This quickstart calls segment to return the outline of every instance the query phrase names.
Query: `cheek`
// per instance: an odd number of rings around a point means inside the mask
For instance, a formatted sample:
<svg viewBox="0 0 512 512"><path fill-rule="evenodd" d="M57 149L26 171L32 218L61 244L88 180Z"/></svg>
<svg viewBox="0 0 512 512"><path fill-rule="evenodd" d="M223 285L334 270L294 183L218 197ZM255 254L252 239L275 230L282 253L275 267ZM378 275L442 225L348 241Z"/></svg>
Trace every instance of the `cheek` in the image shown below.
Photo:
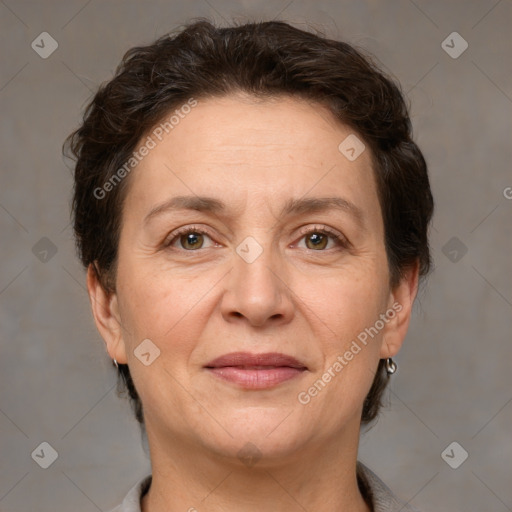
<svg viewBox="0 0 512 512"><path fill-rule="evenodd" d="M386 277L375 267L369 265L362 269L347 269L315 281L313 287L311 280L307 278L301 281L294 290L307 306L306 311L310 310L312 321L317 316L316 323L322 325L327 339L332 341L328 343L331 350L342 350L346 344L357 337L359 333L372 326L378 319L380 314L384 313L389 296Z"/></svg>
<svg viewBox="0 0 512 512"><path fill-rule="evenodd" d="M374 299L372 295L366 295L364 301L355 293L339 293L336 297L337 303L334 307L331 302L325 305L321 312L329 328L322 327L323 335L316 338L321 347L323 363L323 367L313 374L300 390L296 397L298 402L304 406L304 412L308 418L323 418L327 430L337 430L353 417L360 417L365 398L372 384L380 355L380 346L383 332L372 330L382 313L381 302Z"/></svg>
<svg viewBox="0 0 512 512"><path fill-rule="evenodd" d="M355 272L340 274L338 279L333 278L322 281L323 286L316 287L307 295L305 311L309 311L309 323L317 326L316 339L321 348L323 356L323 367L316 372L302 389L302 403L317 414L324 414L335 423L341 420L339 416L355 410L362 406L364 399L372 384L380 353L380 344L384 330L379 319L386 310L389 291L387 287L386 275L369 266L363 274ZM340 415L333 414L332 407L336 407Z"/></svg>
<svg viewBox="0 0 512 512"><path fill-rule="evenodd" d="M118 276L120 304L120 313L128 325L132 326L137 334L148 337L161 338L180 324L180 320L190 313L201 301L209 287L213 286L214 280L202 275L200 279L195 276L184 277L167 269L156 269L149 265L140 262L139 264L120 266Z"/></svg>
<svg viewBox="0 0 512 512"><path fill-rule="evenodd" d="M131 375L146 412L153 416L169 415L165 421L183 424L183 428L191 428L190 421L194 414L201 418L199 406L190 397L189 367L191 358L211 313L212 303L207 291L212 289L216 280L203 274L194 280L177 277L170 278L168 273L141 272L138 276L132 273L129 282L125 281L119 289L120 314L125 328L124 335ZM137 348L144 339L149 339L157 348L158 355L147 367L137 356ZM120 268L119 283L123 278L123 270ZM165 403L165 412L161 409ZM193 414L189 412L197 408Z"/></svg>

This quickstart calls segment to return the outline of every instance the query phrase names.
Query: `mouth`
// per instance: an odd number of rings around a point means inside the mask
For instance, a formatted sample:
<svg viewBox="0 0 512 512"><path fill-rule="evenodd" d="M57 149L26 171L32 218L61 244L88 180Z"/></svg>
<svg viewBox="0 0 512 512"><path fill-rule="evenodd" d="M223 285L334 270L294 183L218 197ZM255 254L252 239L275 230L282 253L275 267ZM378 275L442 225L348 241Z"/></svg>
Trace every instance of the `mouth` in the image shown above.
<svg viewBox="0 0 512 512"><path fill-rule="evenodd" d="M243 352L236 352L219 357L206 364L204 368L217 378L234 384L245 389L251 389L255 390L271 388L291 379L299 377L308 369L306 365L294 358L284 354L276 353L254 354Z"/></svg>

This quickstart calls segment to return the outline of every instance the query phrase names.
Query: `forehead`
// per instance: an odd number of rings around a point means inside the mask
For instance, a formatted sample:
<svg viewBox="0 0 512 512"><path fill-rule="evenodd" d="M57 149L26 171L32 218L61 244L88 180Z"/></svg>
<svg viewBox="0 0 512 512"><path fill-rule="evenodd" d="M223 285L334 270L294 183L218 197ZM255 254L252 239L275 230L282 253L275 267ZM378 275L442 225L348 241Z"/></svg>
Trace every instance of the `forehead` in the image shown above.
<svg viewBox="0 0 512 512"><path fill-rule="evenodd" d="M262 100L243 95L235 95L220 98L198 99L197 105L169 121L174 111L167 116L145 136L151 138L154 146L132 172L127 200L133 208L147 210L173 196L196 194L200 196L218 196L235 208L239 204L252 200L254 204L274 201L276 212L288 199L311 195L340 195L354 203L359 203L369 216L380 215L370 152L366 148L354 159L346 158L355 152L347 153L345 141L361 143L353 148L359 153L364 144L351 128L341 123L321 104L290 97L280 97Z"/></svg>
<svg viewBox="0 0 512 512"><path fill-rule="evenodd" d="M333 156L338 156L338 140L342 137L351 134L352 130L335 119L328 109L318 103L288 96L280 96L266 99L256 98L245 94L239 93L235 95L199 100L196 106L175 125L166 129L165 121L155 128L164 127L163 144L179 144L179 158L184 159L205 157L199 153L206 151L208 160L215 161L218 157L224 161L228 150L231 158L228 164L237 165L237 157L245 164L250 157L257 157L259 165L271 163L276 154L285 154L291 159L300 154L305 165L311 163L318 164L318 154L323 153L326 159Z"/></svg>

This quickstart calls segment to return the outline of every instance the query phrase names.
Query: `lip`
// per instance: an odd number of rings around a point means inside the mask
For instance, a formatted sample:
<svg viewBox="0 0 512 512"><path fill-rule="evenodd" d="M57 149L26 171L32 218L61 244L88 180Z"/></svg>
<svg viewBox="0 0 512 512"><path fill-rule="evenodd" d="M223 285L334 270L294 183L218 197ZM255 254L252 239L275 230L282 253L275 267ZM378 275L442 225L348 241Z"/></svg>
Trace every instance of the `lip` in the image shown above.
<svg viewBox="0 0 512 512"><path fill-rule="evenodd" d="M279 353L273 353L253 354L245 352L236 352L221 356L207 363L204 368L217 377L225 381L233 383L245 389L266 389L274 387L281 383L300 376L308 369L306 365L291 356Z"/></svg>

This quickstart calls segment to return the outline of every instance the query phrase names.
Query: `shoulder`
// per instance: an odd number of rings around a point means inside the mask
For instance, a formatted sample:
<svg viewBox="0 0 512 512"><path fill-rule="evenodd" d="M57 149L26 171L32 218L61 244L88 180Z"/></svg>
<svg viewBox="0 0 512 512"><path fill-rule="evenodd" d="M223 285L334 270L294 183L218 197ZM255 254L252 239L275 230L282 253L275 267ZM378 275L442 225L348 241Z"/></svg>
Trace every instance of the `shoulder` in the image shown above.
<svg viewBox="0 0 512 512"><path fill-rule="evenodd" d="M372 504L374 512L419 512L413 507L399 499L380 478L362 463L358 461L357 466L357 472L358 482L362 493L367 501Z"/></svg>
<svg viewBox="0 0 512 512"><path fill-rule="evenodd" d="M145 493L148 489L151 483L151 475L148 475L135 484L129 491L126 495L121 504L108 512L141 512L140 502L141 498Z"/></svg>

